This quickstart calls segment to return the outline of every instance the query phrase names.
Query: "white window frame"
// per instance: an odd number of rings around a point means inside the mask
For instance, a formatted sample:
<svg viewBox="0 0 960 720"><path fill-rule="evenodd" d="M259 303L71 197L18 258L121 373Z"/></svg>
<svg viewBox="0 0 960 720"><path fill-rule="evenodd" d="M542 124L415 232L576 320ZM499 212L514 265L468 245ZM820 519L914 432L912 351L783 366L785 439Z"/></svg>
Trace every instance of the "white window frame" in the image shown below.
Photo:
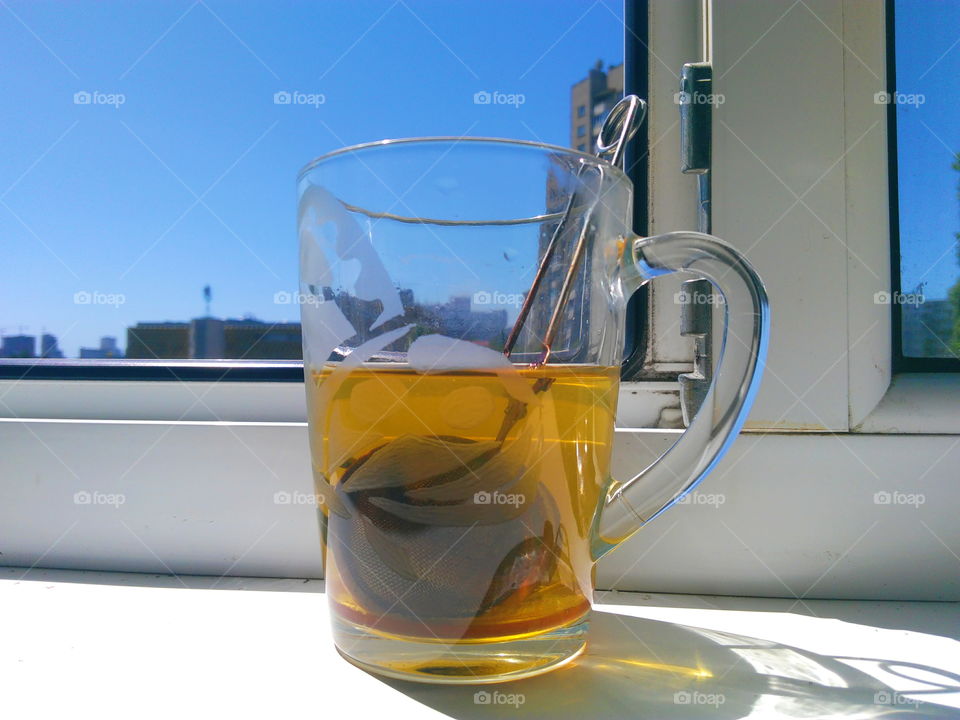
<svg viewBox="0 0 960 720"><path fill-rule="evenodd" d="M889 434L960 434L960 373L893 373L891 306L874 303L874 294L891 290L887 125L886 106L874 102L875 93L886 91L886 20L883 0L727 1L705 0L651 1L650 136L651 234L696 226L697 179L679 174L677 109L668 101L677 88L677 69L685 62L709 59L714 65L715 89L726 101L715 108L713 136L713 232L745 252L767 284L772 303L773 329L766 378L747 424L747 430ZM671 299L681 279L669 278L656 282L650 314L652 368L668 372L688 370L692 341L679 336L678 311ZM775 28L789 26L804 54L778 45ZM818 141L806 143L807 157L796 157L803 135ZM759 72L780 82L756 87ZM818 82L789 82L814 75ZM769 212L760 212L754 204L766 202ZM801 165L793 175L780 170ZM706 31L702 17L711 18Z"/></svg>
<svg viewBox="0 0 960 720"><path fill-rule="evenodd" d="M871 96L884 85L884 14L881 0L766 0L759 2L650 0L650 232L695 228L695 178L679 174L677 109L672 100L681 64L703 58L704 25L719 92L728 100L714 112L714 232L746 252L771 290L774 329L767 375L746 431L701 490L725 498L724 503L675 509L600 562L599 586L623 589L807 597L960 599L960 532L948 508L957 498L955 467L960 466L960 378L956 375L892 375L890 308L872 303L874 291L890 289L885 117ZM316 517L313 508L264 500L276 493L312 492L302 383L71 381L0 381L0 547L3 564L133 571L249 575L320 576ZM650 431L620 430L615 451L615 472L623 478L652 461L677 437L678 396L675 382L622 384L619 425L662 428ZM663 278L653 286L649 319L654 367L665 372L689 370L690 343L677 332L676 278ZM777 227L777 244L755 242L766 229L756 199L777 190L781 213L794 199L764 165L797 171L784 182L799 195L816 179L817 187ZM931 499L906 523L870 498L887 491L924 492ZM800 83L779 97L757 97L757 78L780 73L824 75L824 84ZM806 52L784 58L776 29L790 12ZM122 509L76 504L77 491L126 495ZM803 152L777 141L777 132L804 132L813 118L821 125ZM922 475L912 472L917 457L928 458ZM847 147L878 122L854 148Z"/></svg>

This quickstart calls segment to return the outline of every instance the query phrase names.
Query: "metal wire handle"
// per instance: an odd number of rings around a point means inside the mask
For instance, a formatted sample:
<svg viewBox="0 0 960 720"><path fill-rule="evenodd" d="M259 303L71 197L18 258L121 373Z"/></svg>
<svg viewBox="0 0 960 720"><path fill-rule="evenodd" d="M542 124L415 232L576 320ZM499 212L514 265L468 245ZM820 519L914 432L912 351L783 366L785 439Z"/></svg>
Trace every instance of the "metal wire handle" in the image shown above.
<svg viewBox="0 0 960 720"><path fill-rule="evenodd" d="M618 167L622 165L625 146L636 133L646 116L647 103L635 95L627 95L610 110L599 132L596 144L596 156ZM540 261L535 277L519 311L518 316L504 345L504 354L509 357L532 307L536 295L539 290L570 217L577 194L575 190L569 198L561 218ZM543 350L536 366L547 362L551 353L551 347L559 327L561 315L568 298L585 249L587 234L592 213L599 198L595 198L583 216L583 223L555 306L542 341ZM575 177L579 178L586 165L582 163L577 170Z"/></svg>
<svg viewBox="0 0 960 720"><path fill-rule="evenodd" d="M602 126L597 139L597 155L618 167L622 166L623 154L626 144L634 136L646 117L647 109L647 103L636 95L628 95L623 98L609 113ZM607 139L609 135L614 135L613 139Z"/></svg>

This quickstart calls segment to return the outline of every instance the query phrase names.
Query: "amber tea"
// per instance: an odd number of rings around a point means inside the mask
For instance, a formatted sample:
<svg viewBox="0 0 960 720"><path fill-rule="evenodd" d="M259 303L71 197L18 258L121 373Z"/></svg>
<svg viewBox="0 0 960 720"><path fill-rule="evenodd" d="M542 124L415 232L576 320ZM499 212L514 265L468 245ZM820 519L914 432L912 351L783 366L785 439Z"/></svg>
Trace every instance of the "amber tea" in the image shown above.
<svg viewBox="0 0 960 720"><path fill-rule="evenodd" d="M589 611L592 582L588 534L608 475L619 368L566 365L519 368L515 371L452 371L422 374L402 365L384 364L315 372L310 392L312 441L315 475L326 518L326 580L333 610L342 627L435 643L499 641L525 638L579 622ZM349 639L340 638L338 645L349 649Z"/></svg>

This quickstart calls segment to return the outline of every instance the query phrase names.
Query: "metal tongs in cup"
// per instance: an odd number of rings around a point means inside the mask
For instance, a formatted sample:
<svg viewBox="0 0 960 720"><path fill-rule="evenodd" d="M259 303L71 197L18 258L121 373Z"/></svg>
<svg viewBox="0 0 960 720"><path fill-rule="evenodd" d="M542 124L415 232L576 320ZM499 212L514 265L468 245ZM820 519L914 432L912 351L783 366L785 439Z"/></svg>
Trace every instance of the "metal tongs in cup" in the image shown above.
<svg viewBox="0 0 960 720"><path fill-rule="evenodd" d="M647 104L635 94L623 98L609 113L602 126L597 139L596 156L616 166L622 165L625 146L639 128L646 116ZM540 367L546 364L551 354L551 348L560 324L561 313L568 299L585 250L587 235L593 210L602 197L594 197L583 215L583 222L558 297L542 340L543 349L539 358L531 367ZM535 276L504 346L504 355L509 357L520 334L558 247L562 236L571 218L577 195L575 190L570 196L560 219L542 256ZM503 443L512 427L526 412L526 405L513 397L508 404L502 424L496 438L498 443ZM553 380L548 377L540 377L533 383L533 393L540 393L549 388ZM587 164L581 163L574 177L579 178Z"/></svg>
<svg viewBox="0 0 960 720"><path fill-rule="evenodd" d="M646 116L647 103L635 95L627 95L612 108L602 126L597 139L596 156L615 166L622 166L625 144L633 137ZM598 197L593 199L583 216L583 223L553 311L542 341L543 349L535 366L543 365L549 360L553 343L560 324L561 314L570 294L576 274L583 257L589 225L594 206L602 199ZM518 316L504 345L504 355L509 357L525 323L544 278L560 243L559 239L569 223L577 195L575 190L570 196L562 215L541 258L535 277L519 311ZM581 164L574 177L579 178L587 164Z"/></svg>

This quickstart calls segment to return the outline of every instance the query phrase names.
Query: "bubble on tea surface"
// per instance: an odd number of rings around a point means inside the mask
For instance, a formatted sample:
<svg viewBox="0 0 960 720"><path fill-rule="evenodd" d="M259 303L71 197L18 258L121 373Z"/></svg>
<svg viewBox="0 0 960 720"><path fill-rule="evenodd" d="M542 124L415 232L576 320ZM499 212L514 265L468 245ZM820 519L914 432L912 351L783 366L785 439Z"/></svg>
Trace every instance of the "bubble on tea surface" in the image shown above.
<svg viewBox="0 0 960 720"><path fill-rule="evenodd" d="M459 429L468 429L478 425L489 418L494 409L494 402L493 397L489 390L479 386L470 386L454 390L444 398L440 407L441 414L445 422L452 427Z"/></svg>

